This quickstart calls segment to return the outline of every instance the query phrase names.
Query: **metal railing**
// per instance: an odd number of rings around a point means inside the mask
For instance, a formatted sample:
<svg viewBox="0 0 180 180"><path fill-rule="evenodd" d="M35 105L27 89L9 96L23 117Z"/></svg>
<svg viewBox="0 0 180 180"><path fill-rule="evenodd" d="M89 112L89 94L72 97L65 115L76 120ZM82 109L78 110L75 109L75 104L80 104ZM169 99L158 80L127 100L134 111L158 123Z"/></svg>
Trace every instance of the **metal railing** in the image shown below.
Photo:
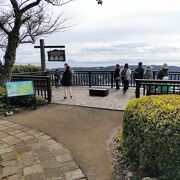
<svg viewBox="0 0 180 180"><path fill-rule="evenodd" d="M140 96L140 89L142 86L143 90L143 95L149 95L166 94L176 94L180 95L180 80L157 80L141 79L136 79L136 89L135 94L136 92L136 98L139 98Z"/></svg>
<svg viewBox="0 0 180 180"><path fill-rule="evenodd" d="M30 75L26 75L20 74L22 75L13 74L11 80L12 81L19 81L32 80L33 82L36 95L39 95L43 97L49 102L51 102L52 94L51 90L51 86L50 77L46 76L40 76L42 75L36 76Z"/></svg>
<svg viewBox="0 0 180 180"><path fill-rule="evenodd" d="M75 71L73 75L73 77L72 84L76 86L90 86L88 87L95 86L110 86L112 89L115 85L114 78L114 71ZM180 80L180 72L169 72L169 79L172 80ZM54 72L56 71L48 71L48 73L49 75L53 86L55 86L55 81ZM131 87L135 87L136 85L133 77L134 71L132 71L131 78L129 85ZM157 71L153 71L153 79L156 79L157 77ZM60 71L60 75L62 78L63 71ZM120 86L122 86L122 82L120 82Z"/></svg>

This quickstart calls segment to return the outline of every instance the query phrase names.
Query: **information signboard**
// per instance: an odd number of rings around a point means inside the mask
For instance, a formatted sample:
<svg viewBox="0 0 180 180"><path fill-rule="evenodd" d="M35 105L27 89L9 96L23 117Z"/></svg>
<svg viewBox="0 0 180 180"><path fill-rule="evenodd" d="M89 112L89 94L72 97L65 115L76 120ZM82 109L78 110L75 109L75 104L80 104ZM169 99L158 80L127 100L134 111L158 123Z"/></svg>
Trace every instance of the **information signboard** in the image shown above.
<svg viewBox="0 0 180 180"><path fill-rule="evenodd" d="M6 85L7 96L9 97L22 96L29 95L33 95L35 94L34 90L33 81L17 81L15 82L7 82Z"/></svg>
<svg viewBox="0 0 180 180"><path fill-rule="evenodd" d="M54 49L56 50L48 51L48 61L64 61L62 62L66 61L65 54L65 50L60 50Z"/></svg>

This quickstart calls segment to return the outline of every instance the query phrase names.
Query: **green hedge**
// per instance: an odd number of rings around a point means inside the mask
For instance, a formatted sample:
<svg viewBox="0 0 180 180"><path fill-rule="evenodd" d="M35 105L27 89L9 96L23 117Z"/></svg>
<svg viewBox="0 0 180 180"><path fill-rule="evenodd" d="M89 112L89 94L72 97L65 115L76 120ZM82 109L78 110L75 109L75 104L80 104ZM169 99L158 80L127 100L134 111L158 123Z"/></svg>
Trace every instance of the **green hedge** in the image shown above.
<svg viewBox="0 0 180 180"><path fill-rule="evenodd" d="M151 177L159 177L159 179L169 179L173 180L180 179L180 95L160 95L158 96L150 96L142 97L138 99L134 99L130 101L125 111L123 119L123 129L121 154L121 158L130 170L137 172L140 177L148 176Z"/></svg>
<svg viewBox="0 0 180 180"><path fill-rule="evenodd" d="M15 65L14 67L13 65L13 69L12 72L14 73L29 72L34 72L41 71L41 67L40 66L28 65L23 66L21 65Z"/></svg>

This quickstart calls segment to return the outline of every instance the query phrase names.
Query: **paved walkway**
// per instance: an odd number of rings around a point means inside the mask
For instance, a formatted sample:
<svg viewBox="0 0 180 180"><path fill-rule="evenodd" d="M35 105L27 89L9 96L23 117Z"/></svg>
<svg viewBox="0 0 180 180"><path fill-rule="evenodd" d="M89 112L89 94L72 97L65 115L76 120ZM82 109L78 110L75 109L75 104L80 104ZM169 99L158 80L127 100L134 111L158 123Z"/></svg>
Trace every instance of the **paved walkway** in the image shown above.
<svg viewBox="0 0 180 180"><path fill-rule="evenodd" d="M0 179L9 180L56 180L70 180L77 179L81 180L86 179L85 175L73 159L69 151L60 144L44 133L35 129L14 123L6 121L0 120Z"/></svg>
<svg viewBox="0 0 180 180"><path fill-rule="evenodd" d="M72 87L73 97L71 100L69 97L66 99L64 99L64 88L62 87L57 88L53 88L53 94L52 103L65 104L71 105L75 105L89 107L102 108L116 110L124 110L129 101L130 100L134 98L135 98L135 88L129 88L128 92L125 94L122 93L122 86L120 90L116 90L108 87L109 89L109 95L104 97L93 96L89 96L89 88L87 87L82 87L74 86L76 87Z"/></svg>

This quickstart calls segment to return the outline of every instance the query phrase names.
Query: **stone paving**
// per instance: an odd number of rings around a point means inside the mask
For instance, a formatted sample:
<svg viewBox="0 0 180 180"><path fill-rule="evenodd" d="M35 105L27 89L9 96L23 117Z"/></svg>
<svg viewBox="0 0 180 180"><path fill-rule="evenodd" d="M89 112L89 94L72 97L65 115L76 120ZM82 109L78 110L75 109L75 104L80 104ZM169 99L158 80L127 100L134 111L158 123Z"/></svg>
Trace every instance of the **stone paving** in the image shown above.
<svg viewBox="0 0 180 180"><path fill-rule="evenodd" d="M0 179L7 180L83 180L87 179L85 175L78 165L73 159L69 151L60 144L44 133L35 129L24 126L7 121L0 120Z"/></svg>
<svg viewBox="0 0 180 180"><path fill-rule="evenodd" d="M129 101L130 100L134 98L135 98L135 88L129 88L129 89L126 94L123 94L122 91L122 86L120 90L116 90L109 87L107 87L109 90L109 95L104 97L93 96L89 96L89 88L87 87L82 87L74 86L73 88L72 86L73 97L72 99L68 97L66 98L68 99L64 99L64 89L63 87L53 88L53 92L52 103L65 104L82 106L91 107L108 109L119 110L124 110Z"/></svg>

